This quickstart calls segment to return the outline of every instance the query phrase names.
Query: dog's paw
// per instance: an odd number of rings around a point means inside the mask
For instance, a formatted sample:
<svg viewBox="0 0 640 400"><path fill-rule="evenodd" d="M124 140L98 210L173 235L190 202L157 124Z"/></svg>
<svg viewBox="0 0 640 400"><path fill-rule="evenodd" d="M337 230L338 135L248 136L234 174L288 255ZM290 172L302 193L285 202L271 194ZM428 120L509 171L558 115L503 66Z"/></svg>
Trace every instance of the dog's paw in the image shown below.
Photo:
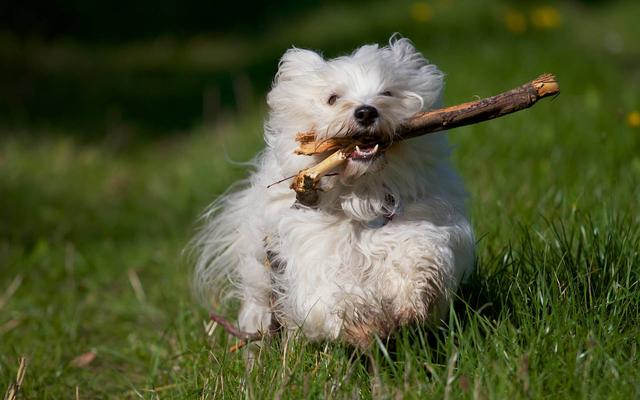
<svg viewBox="0 0 640 400"><path fill-rule="evenodd" d="M271 326L272 314L270 307L267 305L260 304L252 301L245 301L242 305L238 318L238 324L241 330L251 333L258 332L268 332Z"/></svg>

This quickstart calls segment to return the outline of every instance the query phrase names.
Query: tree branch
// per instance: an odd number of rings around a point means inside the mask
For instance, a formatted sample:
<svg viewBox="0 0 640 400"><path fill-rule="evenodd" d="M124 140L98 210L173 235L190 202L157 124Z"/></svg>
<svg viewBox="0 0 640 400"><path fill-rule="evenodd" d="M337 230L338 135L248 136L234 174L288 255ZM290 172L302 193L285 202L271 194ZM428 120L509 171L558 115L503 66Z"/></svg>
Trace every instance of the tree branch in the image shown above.
<svg viewBox="0 0 640 400"><path fill-rule="evenodd" d="M427 112L419 113L404 123L396 132L393 143L382 143L379 151L383 151L395 142L431 133L490 120L531 107L539 100L559 93L559 86L553 74L544 74L534 80L514 89L488 98ZM356 145L364 144L358 136L348 137L339 137L316 141L314 132L301 132L295 138L300 144L294 153L302 155L310 155L319 154L335 151L329 157L315 166L301 171L295 177L290 187L296 191L298 203L312 207L318 200L317 189L320 179L346 161Z"/></svg>

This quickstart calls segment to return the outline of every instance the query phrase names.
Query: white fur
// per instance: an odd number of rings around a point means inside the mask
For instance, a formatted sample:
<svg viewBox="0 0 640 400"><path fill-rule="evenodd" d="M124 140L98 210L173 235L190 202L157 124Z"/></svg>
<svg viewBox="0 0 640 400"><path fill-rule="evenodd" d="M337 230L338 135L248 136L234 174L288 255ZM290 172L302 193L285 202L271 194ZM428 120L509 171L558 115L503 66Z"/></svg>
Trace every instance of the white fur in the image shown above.
<svg viewBox="0 0 640 400"><path fill-rule="evenodd" d="M195 273L195 285L205 300L215 306L225 293L243 301L238 320L240 329L251 332L268 329L274 309L287 330L301 328L307 337L320 340L340 338L346 320L357 321L365 309L371 314L410 315L409 320L400 319L400 324L440 318L461 278L472 269L474 238L464 205L466 195L461 181L449 162L450 149L445 134L433 134L394 144L384 155L370 162L350 161L340 175L323 178L323 187L318 208L294 208L295 194L285 183L266 188L272 183L317 163L322 157L294 155L296 133L313 129L322 137L350 135L354 132L353 111L358 106L366 104L377 108L381 118L370 130L390 138L401 122L417 112L441 105L443 74L433 65L429 64L407 39L392 38L388 46L367 45L346 56L327 61L314 51L292 48L282 58L268 100L270 111L265 127L266 149L254 159L255 170L240 188L219 198L205 216L207 225L196 241L199 256ZM273 251L282 267L277 274L263 265L267 250ZM332 106L326 102L333 93L339 96ZM273 292L277 301L273 308L269 305ZM394 216L386 225L386 216ZM390 90L391 96L381 94Z"/></svg>

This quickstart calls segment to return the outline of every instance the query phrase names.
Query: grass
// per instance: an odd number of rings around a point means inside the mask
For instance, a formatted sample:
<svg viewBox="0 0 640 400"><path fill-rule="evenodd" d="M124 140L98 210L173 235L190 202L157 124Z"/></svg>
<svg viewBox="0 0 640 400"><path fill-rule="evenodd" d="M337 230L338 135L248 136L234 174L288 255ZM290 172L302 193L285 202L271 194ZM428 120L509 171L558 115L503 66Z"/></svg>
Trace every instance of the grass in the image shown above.
<svg viewBox="0 0 640 400"><path fill-rule="evenodd" d="M372 347L373 361L340 344L313 344L300 337L289 341L274 340L261 350L257 367L247 371L242 356L225 351L232 342L218 327L210 336L205 333L206 312L193 302L188 288L190 269L181 252L193 234L198 213L231 183L245 175L245 170L228 160L247 160L260 149L262 106L253 106L215 125L196 125L177 134L135 136L135 122L122 142L117 132L78 134L62 119L43 125L37 117L6 121L0 148L0 391L15 379L22 354L28 359L21 396L28 398L96 398L371 398L639 398L640 372L636 341L640 335L640 155L640 131L627 123L626 115L640 108L639 46L633 28L640 6L632 1L592 5L572 3L558 5L562 25L548 30L534 29L530 19L534 3L517 6L528 23L524 34L510 33L502 19L514 3L433 2L431 19L425 23L411 19L410 5L374 4L361 24L348 24L361 8L345 5L332 12L322 8L287 27L274 27L259 40L239 38L242 51L261 53L261 58L239 53L234 59L250 72L268 62L291 43L325 49L332 55L364 41L381 40L396 29L407 35L448 75L446 103L452 104L502 91L546 72L556 72L562 87L561 96L509 117L449 133L456 146L455 161L468 184L473 221L477 234L477 272L461 290L448 323L439 329L414 328L401 331L395 343L380 342ZM109 56L117 61L130 47L106 51L107 77ZM74 359L88 352L97 353L87 366ZM337 27L323 38L325 23Z"/></svg>

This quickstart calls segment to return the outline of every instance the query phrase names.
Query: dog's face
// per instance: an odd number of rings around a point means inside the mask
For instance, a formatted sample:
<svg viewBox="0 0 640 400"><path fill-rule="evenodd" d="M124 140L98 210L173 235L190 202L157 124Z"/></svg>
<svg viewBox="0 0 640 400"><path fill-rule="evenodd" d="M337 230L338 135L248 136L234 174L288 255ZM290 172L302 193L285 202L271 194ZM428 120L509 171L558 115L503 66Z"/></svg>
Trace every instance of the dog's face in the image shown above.
<svg viewBox="0 0 640 400"><path fill-rule="evenodd" d="M392 39L389 46L367 45L356 50L353 54L326 61L318 54L310 50L290 49L282 57L273 88L268 97L268 103L271 109L270 123L275 130L289 134L299 131L315 130L317 139L339 136L358 136L368 144L361 146L352 153L344 173L348 175L359 175L373 168L379 168L383 163L380 148L390 143L398 126L405 120L420 111L430 109L440 101L443 84L443 74L420 54L407 39Z"/></svg>

